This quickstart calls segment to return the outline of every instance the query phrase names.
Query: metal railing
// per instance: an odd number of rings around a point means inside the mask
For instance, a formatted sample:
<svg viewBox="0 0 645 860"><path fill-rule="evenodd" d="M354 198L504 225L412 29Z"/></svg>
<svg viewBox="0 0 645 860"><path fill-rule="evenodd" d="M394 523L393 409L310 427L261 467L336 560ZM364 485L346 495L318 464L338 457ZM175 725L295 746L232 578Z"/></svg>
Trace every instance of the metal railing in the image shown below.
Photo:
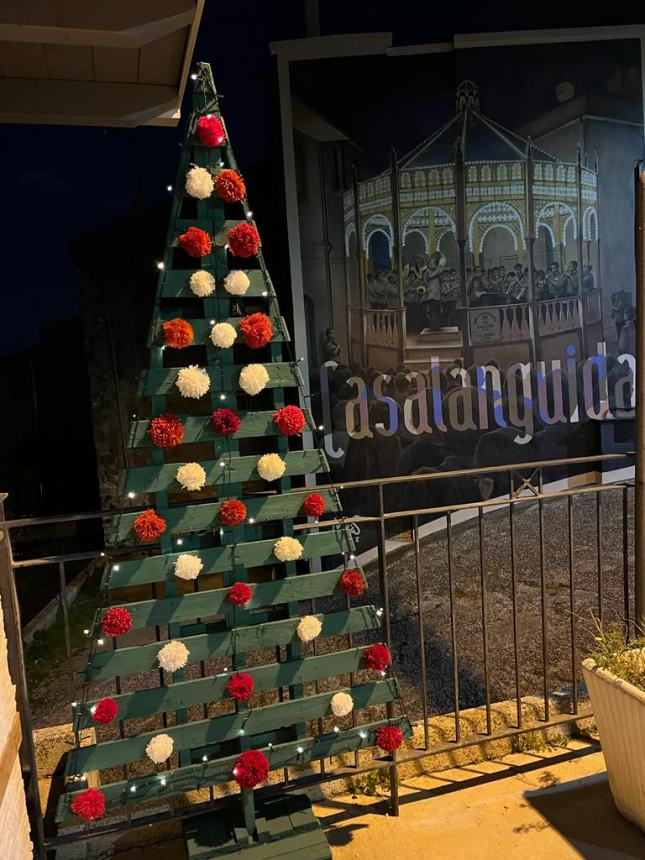
<svg viewBox="0 0 645 860"><path fill-rule="evenodd" d="M631 561L633 482L598 482L598 466L620 468L633 462L620 454L552 461L541 461L343 483L340 494L360 490L373 496L369 514L296 524L295 533L349 526L370 544L365 553L359 544L369 582L364 601L382 606L382 636L392 651L406 710L419 730L404 753L365 761L356 754L352 765L321 761L317 769L307 773L285 770L282 781L264 790L270 793L386 768L390 771L392 812L398 812L397 768L410 761L581 719L591 712L580 703L579 663L591 640L591 613L603 620L633 620L633 565ZM115 516L118 511L98 511L65 516L4 520L0 505L0 581L10 661L23 727L22 761L35 842L40 856L66 843L131 827L140 827L174 816L188 817L202 813L218 800L98 825L85 832L46 833L41 812L36 759L15 578L24 568L52 566L58 583L70 685L77 683L66 593L65 562L102 557L106 549L13 561L9 536L13 530ZM423 487L432 502L433 487L461 481L468 487L479 481L491 481L498 490L494 497L402 508L396 487ZM434 737L431 716L451 714L452 737ZM496 726L497 702L510 700L513 718ZM465 708L474 708L482 717L481 728L464 717ZM321 599L312 602L312 612L329 610ZM130 548L110 551L109 557L135 552Z"/></svg>

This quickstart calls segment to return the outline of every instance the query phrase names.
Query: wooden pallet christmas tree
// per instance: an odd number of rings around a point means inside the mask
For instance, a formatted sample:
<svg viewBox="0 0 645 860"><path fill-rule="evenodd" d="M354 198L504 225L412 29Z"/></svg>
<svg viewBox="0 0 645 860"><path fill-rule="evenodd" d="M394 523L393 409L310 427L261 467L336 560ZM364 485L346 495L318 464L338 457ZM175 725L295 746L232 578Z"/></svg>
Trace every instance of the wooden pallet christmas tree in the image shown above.
<svg viewBox="0 0 645 860"><path fill-rule="evenodd" d="M331 856L305 798L278 796L255 803L254 790L271 772L374 746L391 753L411 729L406 717L394 715L393 704L400 696L384 644L353 644L352 635L381 629L380 610L350 602L365 590L364 574L353 560L352 536L341 526L299 531L296 526L327 513L342 521L341 503L333 487L313 492L293 482L329 471L322 450L297 450L301 432L316 430L309 409L285 405L285 394L303 385L297 361L283 359L289 338L261 252L259 239L220 113L210 67L200 63L194 86L194 109L184 143L149 340L150 366L143 376L140 392L151 405L151 419L133 421L130 438L134 464L124 475L123 496L151 505L147 510L120 515L114 522L114 542L153 548L107 566L103 581L111 604L97 614L86 674L88 684L113 680L116 694L96 700L88 696L74 707L76 732L96 728L96 742L71 751L66 762L67 787L58 804L57 821L96 820L111 811L134 811L142 804L235 781L241 786L240 813L211 814L206 822L186 825L189 856L206 858L243 849L247 857ZM343 594L343 608L322 614L304 612L302 602ZM342 555L344 565L314 573L304 561ZM326 653L316 642L344 636L350 647ZM360 722L361 710L382 705L382 718ZM90 772L98 773L98 789L86 789L84 780Z"/></svg>

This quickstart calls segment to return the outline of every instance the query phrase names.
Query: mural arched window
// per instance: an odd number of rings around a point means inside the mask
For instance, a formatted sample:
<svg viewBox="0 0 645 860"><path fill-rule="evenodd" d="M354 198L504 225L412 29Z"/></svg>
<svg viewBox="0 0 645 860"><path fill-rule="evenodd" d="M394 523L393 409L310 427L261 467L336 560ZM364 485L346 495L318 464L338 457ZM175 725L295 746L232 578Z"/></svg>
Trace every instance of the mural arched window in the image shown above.
<svg viewBox="0 0 645 860"><path fill-rule="evenodd" d="M497 166L496 175L497 180L507 180L508 176L508 170L506 164L501 164Z"/></svg>
<svg viewBox="0 0 645 860"><path fill-rule="evenodd" d="M376 229L370 235L368 242L367 254L371 269L376 272L389 269L390 267L390 244L389 237L381 229Z"/></svg>
<svg viewBox="0 0 645 860"><path fill-rule="evenodd" d="M483 165L481 172L481 181L488 182L492 180L492 174L491 169L489 165Z"/></svg>
<svg viewBox="0 0 645 860"><path fill-rule="evenodd" d="M477 172L477 168L475 165L471 165L468 167L467 178L469 182L476 182L478 178Z"/></svg>

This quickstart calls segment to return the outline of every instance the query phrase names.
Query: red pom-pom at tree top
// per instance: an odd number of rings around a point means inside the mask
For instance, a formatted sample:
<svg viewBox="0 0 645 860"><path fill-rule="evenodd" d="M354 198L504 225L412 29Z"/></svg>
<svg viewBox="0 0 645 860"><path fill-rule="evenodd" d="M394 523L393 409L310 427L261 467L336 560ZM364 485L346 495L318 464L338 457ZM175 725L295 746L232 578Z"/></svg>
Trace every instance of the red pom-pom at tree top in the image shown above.
<svg viewBox="0 0 645 860"><path fill-rule="evenodd" d="M287 435L296 435L302 432L305 426L305 415L299 407L292 405L288 405L275 412L273 416L273 420L280 433Z"/></svg>
<svg viewBox="0 0 645 860"><path fill-rule="evenodd" d="M147 432L150 436L151 440L155 446L162 448L173 447L179 444L183 441L184 433L184 427L181 421L176 415L169 413L165 413L153 419Z"/></svg>
<svg viewBox="0 0 645 860"><path fill-rule="evenodd" d="M246 345L252 349L256 349L264 347L270 342L273 335L273 326L269 317L265 313L258 312L244 317L240 322L239 330L245 340Z"/></svg>
<svg viewBox="0 0 645 860"><path fill-rule="evenodd" d="M229 589L227 593L227 600L232 604L238 606L244 606L250 602L252 595L252 591L249 585L244 582L235 582Z"/></svg>
<svg viewBox="0 0 645 860"><path fill-rule="evenodd" d="M260 238L257 229L252 225L247 222L241 222L227 231L227 240L231 253L235 256L246 258L256 255L260 247Z"/></svg>
<svg viewBox="0 0 645 860"><path fill-rule="evenodd" d="M106 612L101 621L101 626L104 634L108 636L117 637L126 633L132 628L132 617L129 611L123 607L112 607Z"/></svg>
<svg viewBox="0 0 645 860"><path fill-rule="evenodd" d="M342 591L350 597L358 597L362 595L365 589L365 583L361 574L357 569L346 569L339 578L338 584Z"/></svg>
<svg viewBox="0 0 645 860"><path fill-rule="evenodd" d="M107 697L97 702L92 712L92 718L97 723L104 724L108 724L112 722L118 713L118 704L114 699Z"/></svg>
<svg viewBox="0 0 645 860"><path fill-rule="evenodd" d="M224 501L220 508L219 515L221 523L226 526L235 526L241 524L246 519L247 513L247 507L242 501L235 499Z"/></svg>
<svg viewBox="0 0 645 860"><path fill-rule="evenodd" d="M71 812L87 822L95 820L101 817L105 814L106 806L105 795L97 789L90 788L74 797L70 805Z"/></svg>
<svg viewBox="0 0 645 860"><path fill-rule="evenodd" d="M398 749L403 744L403 734L400 728L394 725L381 726L377 731L375 738L377 746L386 752L391 753Z"/></svg>
<svg viewBox="0 0 645 860"><path fill-rule="evenodd" d="M233 772L234 777L240 786L244 788L253 788L266 780L269 770L269 762L265 755L259 750L249 750L242 753L237 760L234 767Z"/></svg>
<svg viewBox="0 0 645 860"><path fill-rule="evenodd" d="M372 670L383 671L391 662L391 655L388 647L380 643L369 646L364 653L366 665Z"/></svg>
<svg viewBox="0 0 645 860"><path fill-rule="evenodd" d="M223 169L216 177L214 183L214 187L218 195L226 202L232 203L242 201L246 195L246 189L244 181L240 175L235 170L227 169Z"/></svg>
<svg viewBox="0 0 645 860"><path fill-rule="evenodd" d="M153 541L165 533L167 526L165 519L151 509L141 513L135 520L133 524L133 529L136 535L140 540L148 542Z"/></svg>
<svg viewBox="0 0 645 860"><path fill-rule="evenodd" d="M232 435L238 431L241 425L241 420L237 412L228 408L221 408L212 413L211 419L211 425L215 434L226 436Z"/></svg>
<svg viewBox="0 0 645 860"><path fill-rule="evenodd" d="M212 246L212 242L208 233L202 229L194 226L190 226L187 231L179 236L179 245L189 256L199 258L206 256L211 252Z"/></svg>
<svg viewBox="0 0 645 860"><path fill-rule="evenodd" d="M303 512L308 516L318 518L326 511L326 504L324 499L320 494L312 493L307 495L303 503Z"/></svg>
<svg viewBox="0 0 645 860"><path fill-rule="evenodd" d="M171 348L181 349L191 345L194 339L194 332L192 326L186 321L180 318L176 318L163 322L162 326L164 345Z"/></svg>
<svg viewBox="0 0 645 860"><path fill-rule="evenodd" d="M199 117L196 127L196 134L201 144L208 147L213 147L221 145L225 139L225 132L222 124L217 117L210 115Z"/></svg>
<svg viewBox="0 0 645 860"><path fill-rule="evenodd" d="M254 687L254 680L249 674L243 673L236 673L229 678L227 685L227 690L229 694L234 700L239 702L247 701L252 695Z"/></svg>

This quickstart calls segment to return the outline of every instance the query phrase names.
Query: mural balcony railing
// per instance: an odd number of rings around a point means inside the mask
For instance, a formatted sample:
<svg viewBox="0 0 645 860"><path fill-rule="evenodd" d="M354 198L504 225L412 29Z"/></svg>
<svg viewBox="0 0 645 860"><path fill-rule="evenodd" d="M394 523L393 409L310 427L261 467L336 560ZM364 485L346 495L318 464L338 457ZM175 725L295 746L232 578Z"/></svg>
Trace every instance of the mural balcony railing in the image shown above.
<svg viewBox="0 0 645 860"><path fill-rule="evenodd" d="M538 332L540 336L574 330L581 327L582 314L581 299L575 295L558 299L551 299L537 302L537 310Z"/></svg>
<svg viewBox="0 0 645 860"><path fill-rule="evenodd" d="M350 308L352 320L352 331L364 324L365 341L370 346L376 346L400 348L403 329L402 321L405 311L399 308L393 308L373 309L354 306Z"/></svg>
<svg viewBox="0 0 645 860"><path fill-rule="evenodd" d="M531 305L527 303L508 304L485 306L468 309L470 346L474 346L485 343L509 343L530 340L533 323L532 310Z"/></svg>

